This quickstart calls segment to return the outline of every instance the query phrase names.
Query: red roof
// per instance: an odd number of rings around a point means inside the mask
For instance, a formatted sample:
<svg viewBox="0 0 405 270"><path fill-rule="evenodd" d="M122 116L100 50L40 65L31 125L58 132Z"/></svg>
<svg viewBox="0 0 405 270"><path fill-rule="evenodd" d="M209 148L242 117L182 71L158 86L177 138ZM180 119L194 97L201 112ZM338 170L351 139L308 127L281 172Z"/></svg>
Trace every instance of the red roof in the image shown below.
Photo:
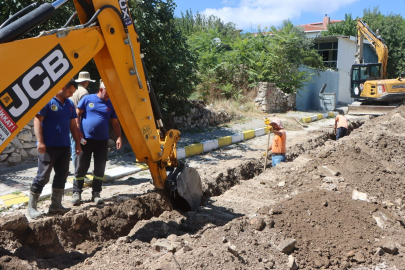
<svg viewBox="0 0 405 270"><path fill-rule="evenodd" d="M315 22L317 23L312 23L301 25L301 26L304 30L305 31L317 31L326 30L327 28L327 24L323 22ZM342 20L330 20L330 23L335 23L342 22Z"/></svg>

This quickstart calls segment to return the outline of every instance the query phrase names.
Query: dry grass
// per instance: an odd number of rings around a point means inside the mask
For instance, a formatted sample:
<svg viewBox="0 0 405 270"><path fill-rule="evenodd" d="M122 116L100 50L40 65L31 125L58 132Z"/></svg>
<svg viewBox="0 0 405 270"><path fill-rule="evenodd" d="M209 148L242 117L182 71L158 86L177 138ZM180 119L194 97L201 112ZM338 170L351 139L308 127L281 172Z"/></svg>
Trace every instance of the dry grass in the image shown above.
<svg viewBox="0 0 405 270"><path fill-rule="evenodd" d="M256 108L253 100L245 102L236 101L234 100L219 99L217 100L212 101L212 108L216 111L223 109L224 110L231 116L231 119L235 120L243 118L248 114L255 113L259 113L259 112Z"/></svg>

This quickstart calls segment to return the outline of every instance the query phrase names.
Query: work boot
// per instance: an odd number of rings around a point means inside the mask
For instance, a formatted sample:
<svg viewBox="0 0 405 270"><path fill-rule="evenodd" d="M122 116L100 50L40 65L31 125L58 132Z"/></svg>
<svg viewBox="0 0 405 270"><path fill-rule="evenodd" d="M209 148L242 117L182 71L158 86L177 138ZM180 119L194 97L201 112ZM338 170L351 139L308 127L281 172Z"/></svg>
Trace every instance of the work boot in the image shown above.
<svg viewBox="0 0 405 270"><path fill-rule="evenodd" d="M69 208L64 208L61 203L64 192L64 189L52 189L51 203L48 213L51 214L64 214L70 210Z"/></svg>
<svg viewBox="0 0 405 270"><path fill-rule="evenodd" d="M72 204L76 206L80 205L81 199L81 193L79 192L74 192L72 198L71 203L72 201Z"/></svg>
<svg viewBox="0 0 405 270"><path fill-rule="evenodd" d="M40 213L37 209L37 205L39 198L40 194L34 193L31 190L29 197L28 209L28 213L31 219L38 219L36 218L42 217L42 213Z"/></svg>
<svg viewBox="0 0 405 270"><path fill-rule="evenodd" d="M102 198L100 197L100 193L98 192L93 192L92 197L92 199L91 200L95 202L98 205L105 203L104 202Z"/></svg>

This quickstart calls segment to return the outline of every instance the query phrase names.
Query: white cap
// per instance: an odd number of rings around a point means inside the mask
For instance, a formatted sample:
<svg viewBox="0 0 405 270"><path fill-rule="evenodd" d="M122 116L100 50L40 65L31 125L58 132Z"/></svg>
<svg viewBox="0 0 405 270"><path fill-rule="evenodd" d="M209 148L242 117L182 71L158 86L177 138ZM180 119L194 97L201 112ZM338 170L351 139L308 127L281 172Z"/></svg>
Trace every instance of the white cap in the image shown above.
<svg viewBox="0 0 405 270"><path fill-rule="evenodd" d="M101 78L100 81L100 88L104 88L105 90L105 86Z"/></svg>

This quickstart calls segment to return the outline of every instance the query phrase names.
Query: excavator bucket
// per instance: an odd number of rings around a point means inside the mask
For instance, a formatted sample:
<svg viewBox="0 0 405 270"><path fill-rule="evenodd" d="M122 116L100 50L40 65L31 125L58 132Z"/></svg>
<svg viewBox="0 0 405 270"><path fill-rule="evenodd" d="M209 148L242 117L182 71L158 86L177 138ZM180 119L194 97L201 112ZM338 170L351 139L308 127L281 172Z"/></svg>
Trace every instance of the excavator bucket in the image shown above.
<svg viewBox="0 0 405 270"><path fill-rule="evenodd" d="M171 196L174 200L174 204L175 208L179 208L185 210L189 210L193 211L197 209L201 204L202 192L202 188L201 179L197 170L193 168L189 167L185 164L180 161L175 170L170 172L165 182L165 186L166 188L172 196Z"/></svg>
<svg viewBox="0 0 405 270"><path fill-rule="evenodd" d="M188 203L189 207L192 211L196 210L201 204L202 190L202 186L200 177L196 169L190 167L186 167L178 174L177 179L177 191L178 195L184 199Z"/></svg>
<svg viewBox="0 0 405 270"><path fill-rule="evenodd" d="M187 202L191 211L197 210L196 209L201 206L202 187L200 175L198 173L196 169L190 167L186 167L178 174L177 179L177 194Z"/></svg>

